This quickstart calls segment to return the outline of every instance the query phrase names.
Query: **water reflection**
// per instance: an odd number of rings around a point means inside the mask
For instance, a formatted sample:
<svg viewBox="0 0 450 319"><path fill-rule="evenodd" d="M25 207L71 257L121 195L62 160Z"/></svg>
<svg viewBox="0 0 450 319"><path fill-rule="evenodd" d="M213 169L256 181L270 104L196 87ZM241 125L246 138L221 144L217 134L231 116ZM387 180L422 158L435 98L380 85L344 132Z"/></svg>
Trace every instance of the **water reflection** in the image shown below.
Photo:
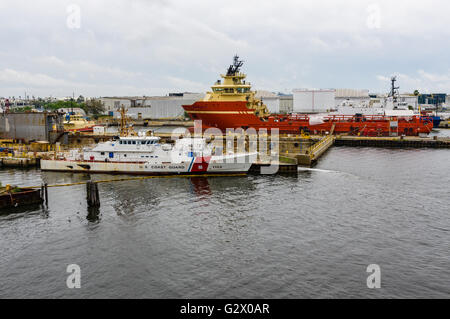
<svg viewBox="0 0 450 319"><path fill-rule="evenodd" d="M40 214L46 214L43 208L0 217L0 298L47 298L74 297L61 280L62 263L76 263L84 266L90 279L88 289L81 289L76 297L84 298L174 298L237 297L242 298L331 297L448 298L448 259L450 221L446 214L449 205L448 188L450 181L449 150L395 150L341 147L330 150L315 169L300 170L297 177L274 176L161 178L99 184L101 211L86 208L86 185L49 189L49 217L45 221ZM41 185L43 177L49 185L86 181L90 179L89 175L14 171L0 171L0 180L4 183L28 186ZM368 292L365 283L365 266L374 259L390 271L390 284L378 292ZM93 180L117 179L121 176L92 175Z"/></svg>
<svg viewBox="0 0 450 319"><path fill-rule="evenodd" d="M88 213L86 218L88 221L92 223L96 223L100 221L100 209L97 207L88 207Z"/></svg>
<svg viewBox="0 0 450 319"><path fill-rule="evenodd" d="M212 195L212 193L208 178L204 177L194 177L189 179L191 188L190 186L191 193L195 194L199 196L210 195Z"/></svg>
<svg viewBox="0 0 450 319"><path fill-rule="evenodd" d="M55 184L65 184L82 182L91 180L91 175L89 174L80 173L60 172L50 172L42 171L41 174L42 182L50 185Z"/></svg>
<svg viewBox="0 0 450 319"><path fill-rule="evenodd" d="M31 205L19 206L15 207L3 208L0 211L0 216L16 215L14 216L17 217L28 215L34 215L41 214L41 212L43 216L48 216L48 211L46 212L44 205L38 204L29 204ZM42 206L42 212L40 209Z"/></svg>

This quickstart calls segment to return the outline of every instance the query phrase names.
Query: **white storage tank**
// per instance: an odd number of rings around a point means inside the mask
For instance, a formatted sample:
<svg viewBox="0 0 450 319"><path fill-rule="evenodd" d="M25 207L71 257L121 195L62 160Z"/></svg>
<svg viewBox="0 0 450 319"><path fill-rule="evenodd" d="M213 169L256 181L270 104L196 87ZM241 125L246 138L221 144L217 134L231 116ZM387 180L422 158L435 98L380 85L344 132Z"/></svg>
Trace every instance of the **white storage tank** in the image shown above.
<svg viewBox="0 0 450 319"><path fill-rule="evenodd" d="M276 114L280 113L280 97L276 96L277 97L265 97L261 98L262 102L267 106L268 110L271 114Z"/></svg>
<svg viewBox="0 0 450 319"><path fill-rule="evenodd" d="M335 104L335 89L294 89L293 92L293 112L300 113L315 113L326 112L334 108Z"/></svg>

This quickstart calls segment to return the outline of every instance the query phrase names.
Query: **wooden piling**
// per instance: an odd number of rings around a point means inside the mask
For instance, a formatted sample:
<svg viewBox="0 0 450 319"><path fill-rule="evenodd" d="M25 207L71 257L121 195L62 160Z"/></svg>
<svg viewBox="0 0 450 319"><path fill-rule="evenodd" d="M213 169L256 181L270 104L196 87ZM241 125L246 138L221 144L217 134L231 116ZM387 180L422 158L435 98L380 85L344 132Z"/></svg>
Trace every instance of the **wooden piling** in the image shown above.
<svg viewBox="0 0 450 319"><path fill-rule="evenodd" d="M48 184L46 183L44 184L45 200L45 204L48 205Z"/></svg>
<svg viewBox="0 0 450 319"><path fill-rule="evenodd" d="M87 201L88 207L100 207L100 201L99 197L98 184L94 182L90 181L86 183L87 197Z"/></svg>

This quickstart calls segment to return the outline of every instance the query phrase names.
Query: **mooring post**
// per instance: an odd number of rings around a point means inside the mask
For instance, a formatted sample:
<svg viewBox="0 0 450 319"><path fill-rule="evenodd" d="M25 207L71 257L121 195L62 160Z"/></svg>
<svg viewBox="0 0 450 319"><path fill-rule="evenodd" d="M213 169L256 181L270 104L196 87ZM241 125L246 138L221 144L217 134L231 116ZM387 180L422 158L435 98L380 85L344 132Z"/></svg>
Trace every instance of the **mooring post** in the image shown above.
<svg viewBox="0 0 450 319"><path fill-rule="evenodd" d="M44 184L45 198L45 204L48 205L48 184L46 183Z"/></svg>
<svg viewBox="0 0 450 319"><path fill-rule="evenodd" d="M87 197L87 201L88 207L100 207L100 201L99 197L98 184L94 182L90 181L86 183Z"/></svg>

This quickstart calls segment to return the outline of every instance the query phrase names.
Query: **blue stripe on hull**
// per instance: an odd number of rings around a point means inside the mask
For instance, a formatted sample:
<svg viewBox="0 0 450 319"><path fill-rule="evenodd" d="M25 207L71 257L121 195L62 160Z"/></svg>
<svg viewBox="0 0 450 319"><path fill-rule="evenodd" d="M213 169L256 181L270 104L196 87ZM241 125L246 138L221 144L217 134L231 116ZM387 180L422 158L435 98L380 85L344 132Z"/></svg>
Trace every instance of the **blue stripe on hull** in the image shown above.
<svg viewBox="0 0 450 319"><path fill-rule="evenodd" d="M192 167L195 160L195 158L194 156L189 166L188 172L191 172Z"/></svg>

